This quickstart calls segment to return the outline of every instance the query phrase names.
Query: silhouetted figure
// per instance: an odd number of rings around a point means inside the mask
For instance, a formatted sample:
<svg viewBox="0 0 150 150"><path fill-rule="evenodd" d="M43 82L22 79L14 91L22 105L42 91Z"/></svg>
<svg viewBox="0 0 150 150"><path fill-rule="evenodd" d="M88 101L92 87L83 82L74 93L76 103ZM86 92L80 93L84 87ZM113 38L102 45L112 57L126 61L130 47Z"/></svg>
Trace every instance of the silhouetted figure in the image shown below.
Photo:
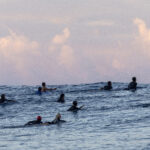
<svg viewBox="0 0 150 150"><path fill-rule="evenodd" d="M1 96L0 103L4 103L6 101L5 94L2 94Z"/></svg>
<svg viewBox="0 0 150 150"><path fill-rule="evenodd" d="M108 81L106 87L105 85L102 89L101 87L101 90L111 90L112 88L112 82L110 81Z"/></svg>
<svg viewBox="0 0 150 150"><path fill-rule="evenodd" d="M42 92L45 92L49 89L46 87L46 83L44 82L42 82Z"/></svg>
<svg viewBox="0 0 150 150"><path fill-rule="evenodd" d="M38 87L38 89L37 94L41 95L42 93L42 87Z"/></svg>
<svg viewBox="0 0 150 150"><path fill-rule="evenodd" d="M78 104L77 101L73 101L73 102L72 106L66 111L76 111L82 109L82 108L84 105L80 107L77 107Z"/></svg>
<svg viewBox="0 0 150 150"><path fill-rule="evenodd" d="M61 120L61 115L62 114L58 113L53 121L49 122L46 122L42 124L44 125L57 124L67 122L65 120Z"/></svg>
<svg viewBox="0 0 150 150"><path fill-rule="evenodd" d="M136 90L137 86L136 77L132 77L132 82L129 83L128 88L129 90L133 90L131 89Z"/></svg>
<svg viewBox="0 0 150 150"><path fill-rule="evenodd" d="M10 100L6 99L5 94L2 94L1 96L0 103L9 102L17 102L13 100Z"/></svg>
<svg viewBox="0 0 150 150"><path fill-rule="evenodd" d="M50 91L55 90L57 89L55 88L48 88L46 87L46 83L44 82L42 82L42 92Z"/></svg>
<svg viewBox="0 0 150 150"><path fill-rule="evenodd" d="M24 125L26 126L27 125L31 125L42 124L42 120L41 122L42 118L41 116L37 116L37 119L33 121L30 121Z"/></svg>
<svg viewBox="0 0 150 150"><path fill-rule="evenodd" d="M64 97L65 99L65 95L63 94L62 93L57 101L58 102L64 103L65 101Z"/></svg>
<svg viewBox="0 0 150 150"><path fill-rule="evenodd" d="M56 124L66 122L65 120L61 120L61 115L62 114L58 113L55 118L51 123L52 124Z"/></svg>

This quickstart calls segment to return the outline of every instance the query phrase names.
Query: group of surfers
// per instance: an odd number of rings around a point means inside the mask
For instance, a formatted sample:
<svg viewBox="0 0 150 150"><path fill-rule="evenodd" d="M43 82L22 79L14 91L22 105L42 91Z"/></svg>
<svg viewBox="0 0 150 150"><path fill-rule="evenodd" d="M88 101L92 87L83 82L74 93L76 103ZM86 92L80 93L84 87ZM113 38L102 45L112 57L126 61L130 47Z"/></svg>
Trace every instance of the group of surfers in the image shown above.
<svg viewBox="0 0 150 150"><path fill-rule="evenodd" d="M137 86L136 77L132 77L132 81L129 83L128 87L123 90L136 90L137 88ZM48 88L46 87L46 83L44 82L43 81L42 86L39 87L37 93L38 94L42 94L42 92L50 91L58 89L56 88ZM112 84L112 82L110 81L108 81L106 86L105 86L99 89L102 90L112 90L113 89ZM60 99L59 102L64 102L64 95L61 95L62 99L61 97L61 101Z"/></svg>
<svg viewBox="0 0 150 150"><path fill-rule="evenodd" d="M53 121L49 122L44 122L43 124L42 119L42 117L41 116L37 116L37 119L32 121L29 121L29 122L25 124L25 126L38 125L38 124L41 125L46 125L57 124L61 123L66 122L65 120L61 120L61 115L62 114L58 113Z"/></svg>
<svg viewBox="0 0 150 150"><path fill-rule="evenodd" d="M53 121L49 122L44 122L43 124L42 119L42 117L41 116L37 116L37 119L32 121L30 121L24 125L27 126L40 124L41 125L46 125L57 124L67 122L65 120L61 120L61 115L62 114L58 113ZM72 106L66 111L70 111L77 112L77 111L82 109L84 105L83 105L80 107L76 106L78 105L77 101L73 101Z"/></svg>
<svg viewBox="0 0 150 150"><path fill-rule="evenodd" d="M32 121L29 121L29 122L24 125L27 126L38 124L47 125L53 124L57 124L61 122L62 124L62 122L66 122L65 120L61 120L61 115L62 114L58 113L53 121L49 122L45 122L45 123L42 122L42 118L41 116L37 116L37 119ZM42 94L42 92L50 91L55 90L57 89L55 88L48 88L46 87L46 83L44 82L43 81L42 85L43 86L38 88L38 92L36 93L41 94ZM136 90L137 86L136 77L134 77L132 78L132 82L130 82L128 86L125 90ZM84 105L80 107L78 107L78 103L77 101L73 101L72 106L66 111L76 111L81 110L84 106ZM110 81L108 81L106 87L105 85L102 89L101 87L100 90L112 90L113 86L112 88L112 82ZM6 99L5 94L3 94L1 95L0 104L6 102L15 102L14 100L10 100ZM61 94L58 100L56 101L59 102L64 103L65 101L65 94Z"/></svg>
<svg viewBox="0 0 150 150"><path fill-rule="evenodd" d="M136 77L132 77L132 81L128 84L128 87L123 90L136 90L137 88L137 86ZM112 83L113 82L109 81L106 83L108 84L99 90L112 90L113 89L112 84Z"/></svg>

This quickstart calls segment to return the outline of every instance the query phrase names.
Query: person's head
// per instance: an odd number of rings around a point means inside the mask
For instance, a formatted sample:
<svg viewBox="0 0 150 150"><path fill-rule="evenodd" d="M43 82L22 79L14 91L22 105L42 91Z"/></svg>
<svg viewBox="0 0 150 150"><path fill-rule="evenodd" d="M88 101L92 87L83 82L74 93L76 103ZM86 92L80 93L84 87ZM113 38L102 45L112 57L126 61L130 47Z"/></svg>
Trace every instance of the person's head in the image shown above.
<svg viewBox="0 0 150 150"><path fill-rule="evenodd" d="M112 85L111 81L108 81L108 86L112 86Z"/></svg>
<svg viewBox="0 0 150 150"><path fill-rule="evenodd" d="M59 120L61 119L61 114L59 112L56 116L56 119Z"/></svg>
<svg viewBox="0 0 150 150"><path fill-rule="evenodd" d="M44 86L45 88L46 84L45 82L44 82L42 82L42 86Z"/></svg>
<svg viewBox="0 0 150 150"><path fill-rule="evenodd" d="M77 106L77 101L73 101L73 105L76 106Z"/></svg>
<svg viewBox="0 0 150 150"><path fill-rule="evenodd" d="M136 77L132 77L132 81L135 82L136 82Z"/></svg>
<svg viewBox="0 0 150 150"><path fill-rule="evenodd" d="M2 94L1 97L1 99L5 99L5 94Z"/></svg>
<svg viewBox="0 0 150 150"><path fill-rule="evenodd" d="M42 117L41 116L37 116L37 121L41 121L42 119Z"/></svg>
<svg viewBox="0 0 150 150"><path fill-rule="evenodd" d="M40 87L38 87L38 91L41 92L42 90L42 88Z"/></svg>

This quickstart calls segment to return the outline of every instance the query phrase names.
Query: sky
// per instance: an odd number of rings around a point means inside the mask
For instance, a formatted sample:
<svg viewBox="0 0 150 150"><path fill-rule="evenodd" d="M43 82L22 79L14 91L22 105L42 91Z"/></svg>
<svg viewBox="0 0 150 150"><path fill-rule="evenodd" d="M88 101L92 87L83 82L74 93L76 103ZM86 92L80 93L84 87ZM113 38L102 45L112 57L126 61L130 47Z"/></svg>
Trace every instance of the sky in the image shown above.
<svg viewBox="0 0 150 150"><path fill-rule="evenodd" d="M150 11L150 0L0 0L0 85L37 85L44 81L48 84L52 85L65 84L77 84L84 83L105 82L110 80L113 82L130 82L133 75L136 76L139 83L150 83L150 21L149 17Z"/></svg>

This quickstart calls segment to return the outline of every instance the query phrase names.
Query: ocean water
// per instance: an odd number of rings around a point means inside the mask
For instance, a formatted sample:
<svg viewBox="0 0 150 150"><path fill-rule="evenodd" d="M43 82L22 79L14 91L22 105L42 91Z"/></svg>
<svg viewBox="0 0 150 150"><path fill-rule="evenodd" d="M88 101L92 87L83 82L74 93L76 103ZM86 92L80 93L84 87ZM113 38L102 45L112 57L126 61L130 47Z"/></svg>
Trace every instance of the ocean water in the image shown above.
<svg viewBox="0 0 150 150"><path fill-rule="evenodd" d="M150 150L150 85L146 84L138 84L138 88L136 92L124 90L122 90L128 86L124 83L113 83L113 91L100 91L99 89L105 85L105 83L94 83L92 84L49 86L47 87L57 87L57 90L52 92L46 92L40 96L35 94L38 86L0 86L0 94L4 93L6 94L6 98L16 100L16 104L11 102L0 105L0 150L73 150L146 150ZM57 125L41 126L42 125L36 126L24 127L23 125L29 121L36 119L36 116L41 115L43 123L44 122L53 120L58 112L60 112L63 120L66 120L66 123ZM77 100L79 106L84 105L84 108L76 113L66 111L72 104L72 100ZM61 93L64 93L66 102L62 104L56 102Z"/></svg>

